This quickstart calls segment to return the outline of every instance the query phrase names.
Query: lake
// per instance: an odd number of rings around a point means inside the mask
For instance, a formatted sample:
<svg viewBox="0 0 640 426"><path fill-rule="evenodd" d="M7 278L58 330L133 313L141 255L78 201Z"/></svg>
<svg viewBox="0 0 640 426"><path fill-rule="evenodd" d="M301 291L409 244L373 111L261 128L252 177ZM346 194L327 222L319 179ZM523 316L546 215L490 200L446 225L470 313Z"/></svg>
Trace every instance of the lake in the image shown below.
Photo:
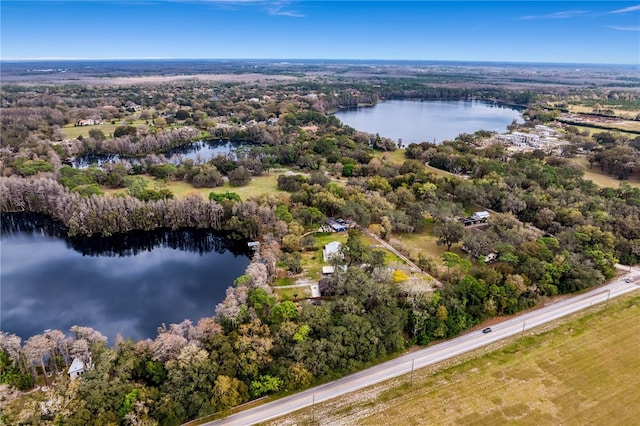
<svg viewBox="0 0 640 426"><path fill-rule="evenodd" d="M366 107L344 110L335 113L336 117L344 123L358 130L373 133L396 140L402 139L403 144L426 142L440 142L453 139L461 133L473 133L480 129L501 132L505 132L507 127L514 119L521 123L523 122L521 112L516 109L492 103L480 101L430 101L408 100L392 100L382 102L373 107Z"/></svg>
<svg viewBox="0 0 640 426"><path fill-rule="evenodd" d="M69 333L69 328L75 324L94 328L104 334L113 344L116 333L134 339L154 338L160 325L180 322L187 318L196 323L200 318L214 315L216 305L224 299L226 290L238 276L243 274L250 260L246 241L234 241L209 231L199 230L136 232L104 238L65 239L63 231L52 222L34 215L3 215L0 243L0 329L26 339L49 328Z"/></svg>

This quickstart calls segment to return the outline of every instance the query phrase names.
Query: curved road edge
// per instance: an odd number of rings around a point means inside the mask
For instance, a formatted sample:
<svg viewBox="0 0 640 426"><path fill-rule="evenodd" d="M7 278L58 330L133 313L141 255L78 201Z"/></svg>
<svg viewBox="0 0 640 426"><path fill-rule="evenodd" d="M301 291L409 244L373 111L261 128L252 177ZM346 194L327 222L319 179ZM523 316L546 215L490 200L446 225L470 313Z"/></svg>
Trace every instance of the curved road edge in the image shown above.
<svg viewBox="0 0 640 426"><path fill-rule="evenodd" d="M401 375L410 373L414 369L419 369L490 344L568 315L596 304L605 303L610 299L640 289L640 268L634 268L632 272L606 285L577 296L555 302L546 306L492 325L492 333L483 334L479 329L452 339L399 357L342 378L251 409L234 414L222 419L201 424L208 426L219 425L251 425L273 419L284 415L340 396Z"/></svg>

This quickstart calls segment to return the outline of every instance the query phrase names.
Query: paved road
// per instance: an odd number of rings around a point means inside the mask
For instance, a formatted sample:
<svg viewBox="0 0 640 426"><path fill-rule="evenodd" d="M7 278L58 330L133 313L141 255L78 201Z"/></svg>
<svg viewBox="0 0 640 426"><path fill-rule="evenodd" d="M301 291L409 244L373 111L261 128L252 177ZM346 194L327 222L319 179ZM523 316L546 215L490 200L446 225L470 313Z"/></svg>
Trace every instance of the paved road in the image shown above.
<svg viewBox="0 0 640 426"><path fill-rule="evenodd" d="M413 368L418 369L464 353L517 334L588 307L634 290L640 289L640 268L634 268L631 272L607 285L578 296L572 297L493 325L491 333L484 334L480 331L474 331L453 339L403 356L332 382L230 416L222 420L206 423L206 425L250 425L279 417L323 401L329 400L353 391L411 372ZM627 278L633 282L627 283Z"/></svg>

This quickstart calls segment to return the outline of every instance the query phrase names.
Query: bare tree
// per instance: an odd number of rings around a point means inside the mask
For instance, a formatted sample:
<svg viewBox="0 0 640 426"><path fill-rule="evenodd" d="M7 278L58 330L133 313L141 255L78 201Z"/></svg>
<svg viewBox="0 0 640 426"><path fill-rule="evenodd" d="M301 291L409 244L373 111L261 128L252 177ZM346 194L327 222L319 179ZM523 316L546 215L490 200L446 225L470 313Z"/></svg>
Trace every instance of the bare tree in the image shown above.
<svg viewBox="0 0 640 426"><path fill-rule="evenodd" d="M27 374L28 366L25 361L24 356L21 345L21 338L15 334L11 334L6 332L0 331L0 351L4 351L23 374Z"/></svg>
<svg viewBox="0 0 640 426"><path fill-rule="evenodd" d="M242 306L247 303L248 289L245 285L238 285L240 286L227 288L225 300L216 306L216 315L220 318L230 321L233 326L236 325L242 312Z"/></svg>
<svg viewBox="0 0 640 426"><path fill-rule="evenodd" d="M33 336L26 341L24 347L24 351L31 366L34 361L39 361L42 369L45 385L48 385L47 374L45 363L45 357L51 353L51 341L43 334L39 334ZM38 378L34 376L34 380Z"/></svg>
<svg viewBox="0 0 640 426"><path fill-rule="evenodd" d="M267 268L263 263L257 262L251 262L248 266L245 272L250 278L251 282L251 287L256 288L261 288L265 289L269 287L268 284L269 277L268 273Z"/></svg>
<svg viewBox="0 0 640 426"><path fill-rule="evenodd" d="M221 334L223 330L220 324L216 322L214 318L207 317L200 319L193 332L192 338L202 341L209 340L216 336Z"/></svg>
<svg viewBox="0 0 640 426"><path fill-rule="evenodd" d="M90 364L91 358L89 347L89 342L84 339L76 339L72 344L69 352L70 356L74 358L79 358L86 365Z"/></svg>
<svg viewBox="0 0 640 426"><path fill-rule="evenodd" d="M151 349L152 349L152 356L154 360L164 362L176 358L181 349L188 344L188 340L182 336L168 332L160 333L153 342Z"/></svg>
<svg viewBox="0 0 640 426"><path fill-rule="evenodd" d="M98 342L106 343L108 339L98 331L92 328L83 326L73 325L70 330L74 333L76 339L84 339L90 344Z"/></svg>
<svg viewBox="0 0 640 426"><path fill-rule="evenodd" d="M65 365L69 366L68 340L64 333L59 330L55 330L47 329L44 333L45 337L49 339L50 343L52 359L52 363L54 367L54 371L58 374L57 365L57 361L58 355Z"/></svg>

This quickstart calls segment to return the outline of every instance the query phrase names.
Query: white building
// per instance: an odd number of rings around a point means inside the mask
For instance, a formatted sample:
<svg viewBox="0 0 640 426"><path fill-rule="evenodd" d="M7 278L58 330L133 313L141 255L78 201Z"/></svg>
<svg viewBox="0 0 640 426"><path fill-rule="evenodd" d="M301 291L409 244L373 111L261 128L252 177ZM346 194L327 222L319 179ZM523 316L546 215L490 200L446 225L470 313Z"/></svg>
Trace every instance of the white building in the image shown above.
<svg viewBox="0 0 640 426"><path fill-rule="evenodd" d="M505 141L515 146L525 146L527 145L534 146L538 144L540 139L538 135L530 133L516 132L512 132L514 133L503 135L497 135L496 139Z"/></svg>
<svg viewBox="0 0 640 426"><path fill-rule="evenodd" d="M544 137L548 137L555 136L556 132L555 129L551 128L551 127L543 125L535 125L535 130L538 135Z"/></svg>
<svg viewBox="0 0 640 426"><path fill-rule="evenodd" d="M535 134L518 132L513 132L510 136L511 142L516 145L534 145L538 144L539 140L539 136Z"/></svg>
<svg viewBox="0 0 640 426"><path fill-rule="evenodd" d="M471 217L471 219L476 220L485 220L489 218L490 216L489 212L485 211L478 211L480 212L475 212Z"/></svg>
<svg viewBox="0 0 640 426"><path fill-rule="evenodd" d="M330 275L334 273L335 271L335 270L334 266L322 266L322 274L325 275Z"/></svg>
<svg viewBox="0 0 640 426"><path fill-rule="evenodd" d="M74 379L84 374L85 370L85 365L83 361L79 358L74 358L70 367L68 371L68 374L71 379Z"/></svg>
<svg viewBox="0 0 640 426"><path fill-rule="evenodd" d="M333 241L324 246L323 251L323 258L324 262L330 262L331 258L335 256L341 256L341 253L342 243L335 241Z"/></svg>

